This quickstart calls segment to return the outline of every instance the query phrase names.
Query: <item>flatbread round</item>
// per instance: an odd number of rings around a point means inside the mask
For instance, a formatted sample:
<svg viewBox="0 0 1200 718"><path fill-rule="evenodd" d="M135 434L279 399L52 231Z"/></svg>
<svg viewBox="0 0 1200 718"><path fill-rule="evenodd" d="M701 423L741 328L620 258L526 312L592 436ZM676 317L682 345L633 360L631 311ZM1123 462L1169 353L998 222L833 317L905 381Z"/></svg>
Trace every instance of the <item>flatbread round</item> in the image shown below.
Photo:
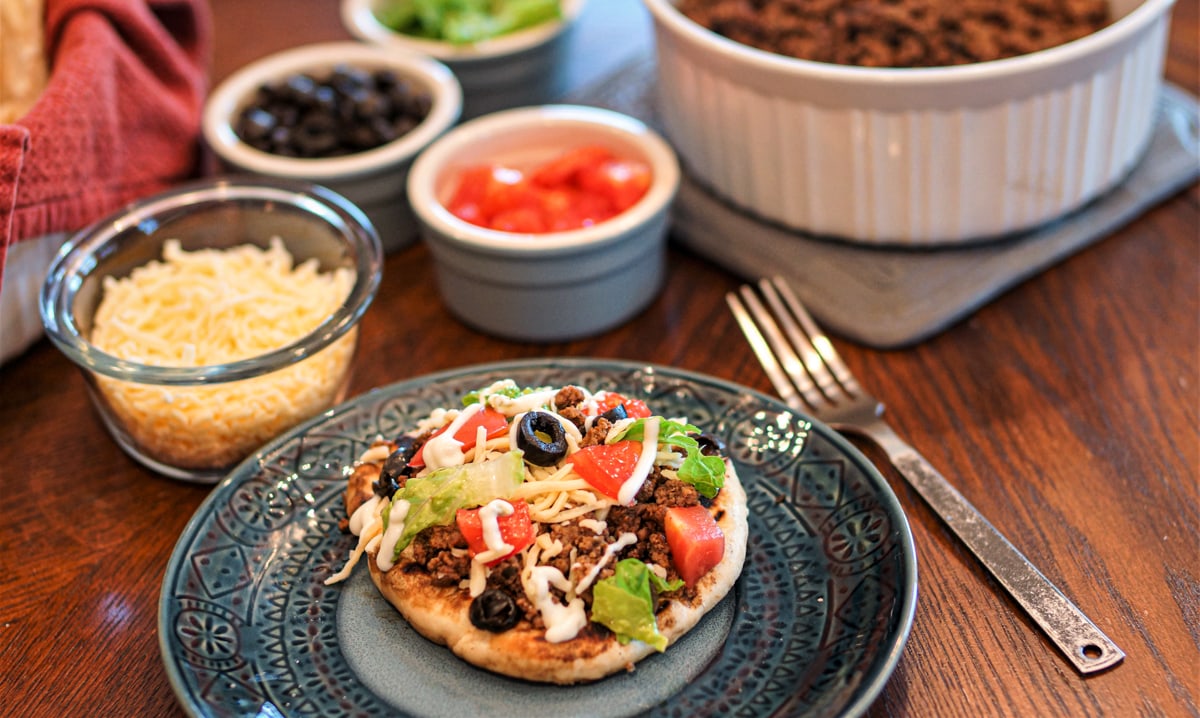
<svg viewBox="0 0 1200 718"><path fill-rule="evenodd" d="M632 670L634 663L655 651L650 645L634 640L622 646L610 631L591 622L572 640L554 644L544 639L544 629L533 629L526 620L506 632L494 633L476 628L467 617L471 599L466 588L433 586L428 573L405 569L412 550L410 545L401 555L399 560L388 573L379 571L374 552L367 550L367 559L372 579L382 594L422 636L445 646L467 662L490 671L525 680L566 684L593 681L623 670ZM673 599L657 615L658 630L672 644L696 625L730 590L742 571L748 536L746 495L731 463L726 459L726 482L709 508L726 539L723 559L697 582L691 603Z"/></svg>

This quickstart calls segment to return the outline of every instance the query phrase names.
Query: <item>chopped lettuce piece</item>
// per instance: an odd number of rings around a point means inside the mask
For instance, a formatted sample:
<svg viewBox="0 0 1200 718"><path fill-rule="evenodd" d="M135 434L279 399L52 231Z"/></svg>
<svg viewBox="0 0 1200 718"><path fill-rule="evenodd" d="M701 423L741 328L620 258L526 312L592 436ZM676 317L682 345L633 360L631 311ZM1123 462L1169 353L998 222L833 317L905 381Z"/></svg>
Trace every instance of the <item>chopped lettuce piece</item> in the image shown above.
<svg viewBox="0 0 1200 718"><path fill-rule="evenodd" d="M400 33L433 40L442 40L456 44L471 44L562 17L560 0L389 0L378 5L374 11L377 18L382 24Z"/></svg>
<svg viewBox="0 0 1200 718"><path fill-rule="evenodd" d="M435 525L446 525L452 522L459 508L471 508L485 504L493 499L509 497L523 481L525 476L523 452L514 449L492 460L438 469L425 476L410 478L402 489L395 492L392 501L401 500L409 501L410 506L400 538L396 545L392 560L397 560L400 554L420 531ZM389 522L391 503L385 507L383 515L385 530Z"/></svg>
<svg viewBox="0 0 1200 718"><path fill-rule="evenodd" d="M699 432L698 427L673 421L660 417L658 444L682 448L687 455L677 472L678 479L694 486L701 495L707 498L713 498L724 484L725 470L724 460L718 456L709 456L702 454L698 441L689 434ZM644 419L639 419L627 426L625 431L613 437L612 442L626 439L640 441L644 438Z"/></svg>
<svg viewBox="0 0 1200 718"><path fill-rule="evenodd" d="M523 388L513 383L513 384L496 388L488 387L471 392L463 396L462 401L463 406L469 406L476 403L480 403L483 399L485 389L492 389L487 395L501 395L513 399L534 392L533 388Z"/></svg>
<svg viewBox="0 0 1200 718"><path fill-rule="evenodd" d="M442 25L441 34L444 40L454 44L462 45L480 41L504 33L498 18L486 11L480 12L462 12L447 16Z"/></svg>
<svg viewBox="0 0 1200 718"><path fill-rule="evenodd" d="M559 0L507 0L493 3L496 10L496 19L500 29L498 35L519 30L560 18L562 14Z"/></svg>
<svg viewBox="0 0 1200 718"><path fill-rule="evenodd" d="M681 579L668 583L649 570L648 565L637 559L629 558L616 562L614 575L596 583L593 587L592 621L602 624L614 632L619 643L623 645L634 639L639 640L662 652L667 648L667 639L658 631L654 610L654 596L652 590L660 592L677 590L685 584Z"/></svg>

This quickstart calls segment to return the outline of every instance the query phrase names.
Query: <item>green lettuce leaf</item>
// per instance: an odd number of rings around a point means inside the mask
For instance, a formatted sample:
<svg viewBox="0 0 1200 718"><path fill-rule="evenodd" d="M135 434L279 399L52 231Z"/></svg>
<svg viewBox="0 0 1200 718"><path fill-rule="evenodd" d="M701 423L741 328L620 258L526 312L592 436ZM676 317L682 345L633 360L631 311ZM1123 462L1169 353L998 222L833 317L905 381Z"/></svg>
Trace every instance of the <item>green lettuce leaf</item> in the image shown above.
<svg viewBox="0 0 1200 718"><path fill-rule="evenodd" d="M659 429L658 444L677 447L684 450L686 457L677 472L678 479L694 486L701 495L707 498L713 498L724 484L725 470L724 460L719 456L707 456L702 454L698 441L688 434L700 432L699 428L692 425L673 421L659 416ZM644 419L637 419L623 432L614 438L614 442L625 439L639 441L644 439Z"/></svg>
<svg viewBox="0 0 1200 718"><path fill-rule="evenodd" d="M421 477L410 478L402 489L397 491L383 512L384 530L389 525L391 510L397 500L406 500L410 505L403 530L394 550L394 561L420 531L435 525L447 525L453 521L458 508L471 508L482 505L496 498L509 497L525 478L523 451L513 450L489 461L442 468Z"/></svg>
<svg viewBox="0 0 1200 718"><path fill-rule="evenodd" d="M668 583L649 570L645 563L637 559L630 558L616 562L614 575L593 585L592 621L602 624L614 632L619 643L623 645L634 639L639 640L662 652L667 648L667 639L658 630L653 608L654 596L652 589L661 592L677 590L685 584L681 579Z"/></svg>
<svg viewBox="0 0 1200 718"><path fill-rule="evenodd" d="M489 393L489 395L501 395L513 399L534 392L533 388L524 388L514 385L499 388L498 390ZM480 389L469 393L463 396L462 401L462 406L468 406L481 402L483 389Z"/></svg>
<svg viewBox="0 0 1200 718"><path fill-rule="evenodd" d="M559 0L388 0L377 4L373 11L381 23L398 32L412 36L461 44L474 43L536 25L562 16Z"/></svg>

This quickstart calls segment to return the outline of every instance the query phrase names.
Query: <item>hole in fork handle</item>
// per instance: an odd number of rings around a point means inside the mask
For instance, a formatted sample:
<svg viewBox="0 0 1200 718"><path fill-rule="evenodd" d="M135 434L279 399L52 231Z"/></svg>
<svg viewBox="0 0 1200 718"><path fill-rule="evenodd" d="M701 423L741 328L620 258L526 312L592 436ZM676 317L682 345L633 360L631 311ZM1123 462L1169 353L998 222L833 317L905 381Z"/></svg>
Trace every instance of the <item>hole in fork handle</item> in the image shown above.
<svg viewBox="0 0 1200 718"><path fill-rule="evenodd" d="M1123 661L1124 653L983 516L931 465L879 418L883 405L861 390L857 397L847 394L843 405L832 404L816 386L799 360L775 323L792 321L784 314L770 315L749 286L743 286L737 294L729 293L726 300L776 389L793 410L804 411L808 402L812 413L838 431L864 434L887 454L888 460L1009 593L1080 673L1089 674L1109 668ZM848 370L829 344L830 354L822 359L831 366ZM800 306L801 312L813 327L805 334L810 342L817 336L828 342ZM794 387L809 388L803 402ZM775 287L766 279L758 284L769 292ZM785 357L782 365L775 354Z"/></svg>

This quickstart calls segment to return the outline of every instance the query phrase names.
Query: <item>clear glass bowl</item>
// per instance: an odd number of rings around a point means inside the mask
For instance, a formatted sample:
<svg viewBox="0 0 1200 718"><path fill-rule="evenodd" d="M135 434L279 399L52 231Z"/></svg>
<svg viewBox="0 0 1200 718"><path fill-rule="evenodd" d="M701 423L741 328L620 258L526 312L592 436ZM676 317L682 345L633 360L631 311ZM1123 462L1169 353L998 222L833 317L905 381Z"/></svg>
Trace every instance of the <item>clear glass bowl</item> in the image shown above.
<svg viewBox="0 0 1200 718"><path fill-rule="evenodd" d="M79 232L65 244L51 266L40 297L41 318L49 339L82 370L95 408L117 443L136 460L167 477L212 484L270 439L341 401L347 388L357 342L357 324L372 301L381 281L383 253L377 232L361 210L332 191L312 184L227 178L191 184L139 201ZM277 236L296 264L315 259L321 273L344 267L353 271L353 282L345 301L306 336L264 354L227 363L198 366L158 366L121 358L97 348L89 339L107 277L121 278L162 255L165 242L177 239L185 252L205 248L224 249L249 244L265 247Z"/></svg>

